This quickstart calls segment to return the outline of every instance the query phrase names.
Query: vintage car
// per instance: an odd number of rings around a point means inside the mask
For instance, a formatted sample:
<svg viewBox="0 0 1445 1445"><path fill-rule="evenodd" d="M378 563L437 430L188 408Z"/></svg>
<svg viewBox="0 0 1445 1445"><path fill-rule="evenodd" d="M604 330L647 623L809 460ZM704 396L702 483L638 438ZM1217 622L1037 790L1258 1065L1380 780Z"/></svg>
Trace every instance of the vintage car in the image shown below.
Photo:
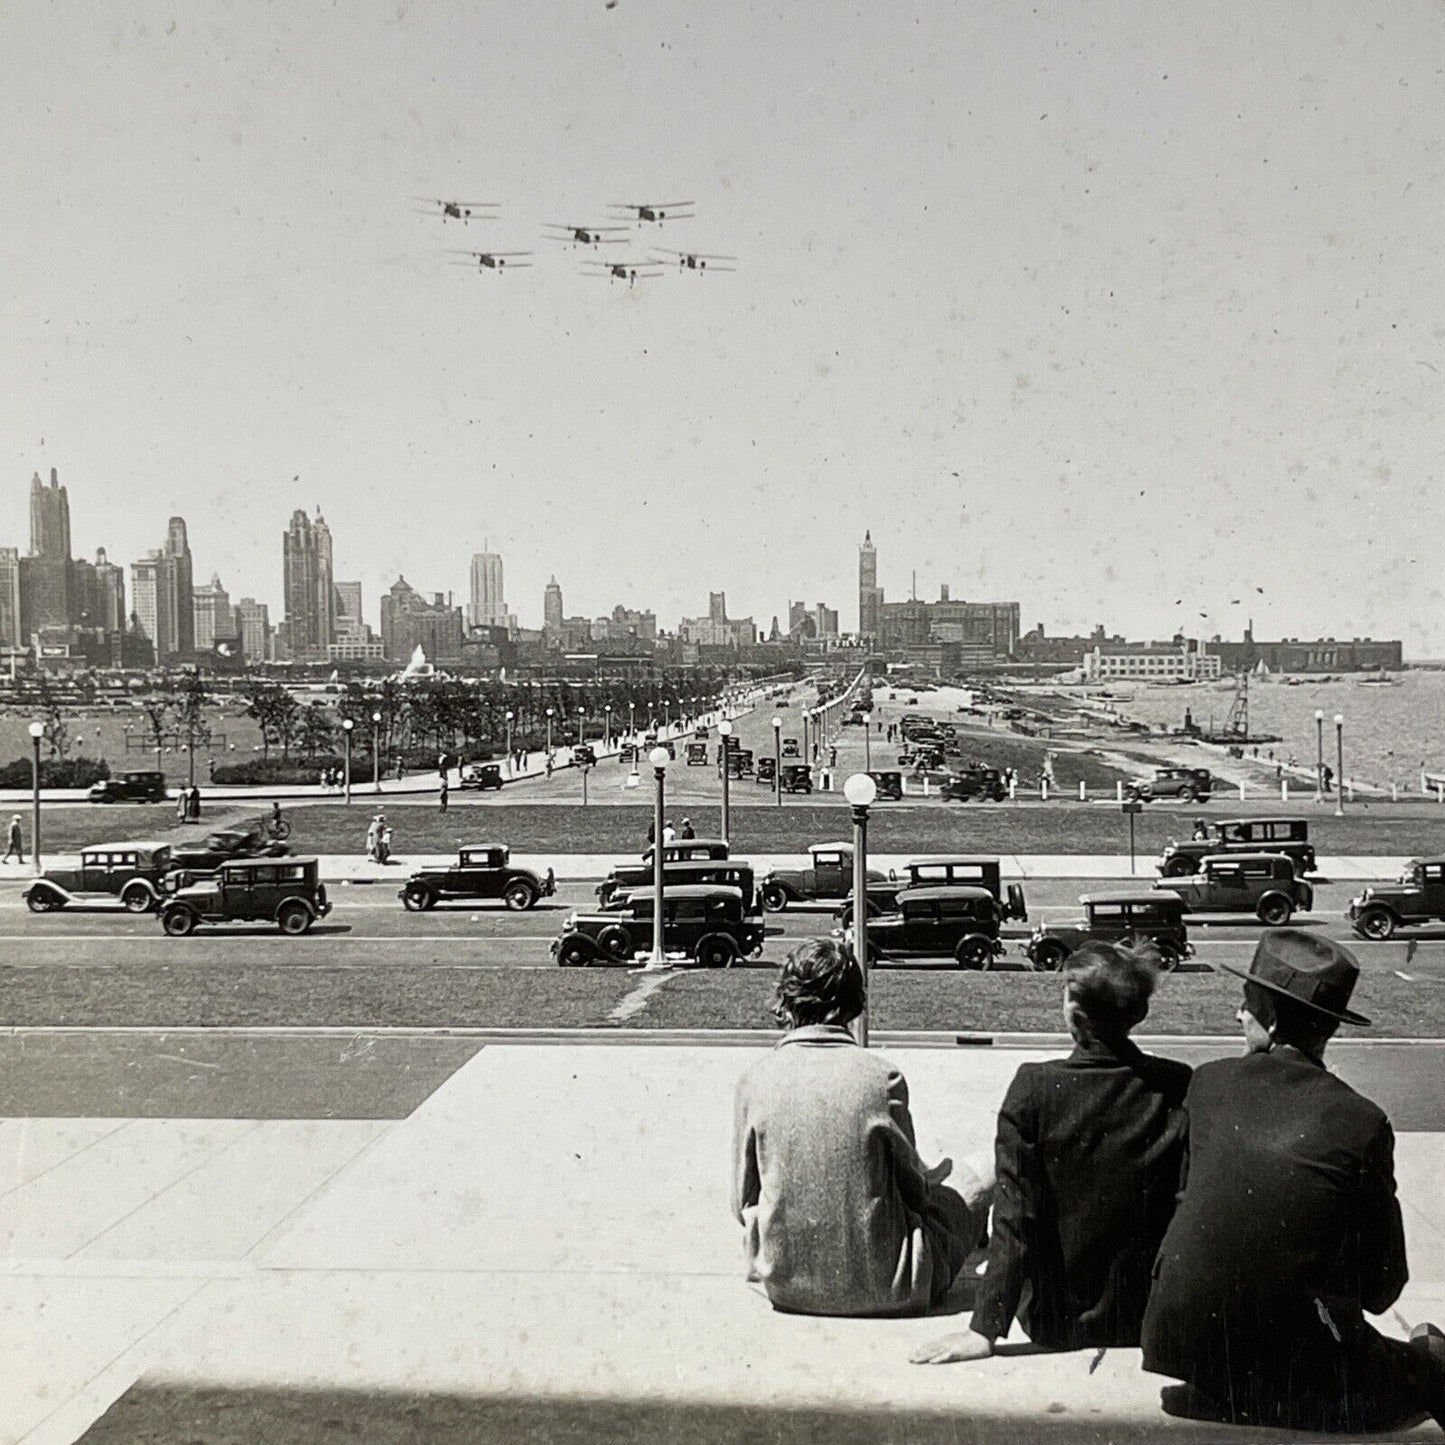
<svg viewBox="0 0 1445 1445"><path fill-rule="evenodd" d="M1171 891L1180 897L1187 913L1242 912L1255 914L1266 926L1286 925L1295 911L1311 911L1314 889L1296 874L1293 859L1278 853L1208 855L1203 859L1198 873L1161 879L1153 885L1155 890Z"/></svg>
<svg viewBox="0 0 1445 1445"><path fill-rule="evenodd" d="M772 756L765 756L757 760L755 781L758 785L773 784L776 779L776 759Z"/></svg>
<svg viewBox="0 0 1445 1445"><path fill-rule="evenodd" d="M756 912L756 892L754 872L751 864L743 860L722 858L663 863L663 886L665 892L679 886L714 885L736 888L742 895L745 913ZM655 887L655 877L652 863L614 867L607 878L596 889L600 908L611 911L625 906L631 895L639 889L649 889Z"/></svg>
<svg viewBox="0 0 1445 1445"><path fill-rule="evenodd" d="M1009 790L1001 772L997 769L980 767L968 769L949 776L942 785L941 796L945 801L967 801L978 799L993 801L1003 801L1009 797Z"/></svg>
<svg viewBox="0 0 1445 1445"><path fill-rule="evenodd" d="M193 932L199 924L244 921L274 922L283 933L295 935L307 932L316 920L327 915L331 908L324 885L319 882L317 858L286 858L227 862L220 869L199 879L166 898L159 913L162 927L169 936L184 936Z"/></svg>
<svg viewBox="0 0 1445 1445"><path fill-rule="evenodd" d="M619 763L627 763L640 762L643 755L641 751L634 743L622 743L619 748L617 759Z"/></svg>
<svg viewBox="0 0 1445 1445"><path fill-rule="evenodd" d="M1295 818L1268 817L1223 820L1211 823L1208 838L1172 841L1166 846L1157 865L1161 874L1167 877L1182 876L1196 872L1204 855L1222 853L1282 853L1294 859L1297 871L1303 874L1316 870L1316 854L1308 836L1308 821Z"/></svg>
<svg viewBox="0 0 1445 1445"><path fill-rule="evenodd" d="M670 862L715 859L727 859L730 855L729 845L725 840L703 838L679 839L663 843L662 854L664 865ZM654 850L650 844L642 853L642 861L650 864Z"/></svg>
<svg viewBox="0 0 1445 1445"><path fill-rule="evenodd" d="M1085 917L1074 922L1040 924L1034 930L1023 951L1037 969L1058 970L1072 952L1086 942L1152 942L1157 946L1164 967L1171 970L1184 958L1194 954L1183 919L1184 907L1178 896L1141 890L1081 896Z"/></svg>
<svg viewBox="0 0 1445 1445"><path fill-rule="evenodd" d="M1023 887L1017 883L1003 884L1000 859L994 857L960 855L925 857L909 860L901 870L890 870L888 881L869 885L867 892L869 916L895 911L902 897L914 889L959 885L985 889L996 899L1001 920L1027 921L1028 915ZM853 903L851 888L835 915L845 928L851 923Z"/></svg>
<svg viewBox="0 0 1445 1445"><path fill-rule="evenodd" d="M902 775L899 771L872 771L869 775L874 781L877 790L876 801L901 801L903 797Z"/></svg>
<svg viewBox="0 0 1445 1445"><path fill-rule="evenodd" d="M781 743L781 757L786 758L801 758L801 745L798 738L782 738Z"/></svg>
<svg viewBox="0 0 1445 1445"><path fill-rule="evenodd" d="M1186 767L1163 767L1156 769L1152 779L1134 781L1126 785L1126 795L1145 801L1174 798L1184 802L1209 801L1215 783L1210 769Z"/></svg>
<svg viewBox="0 0 1445 1445"><path fill-rule="evenodd" d="M851 843L837 842L810 845L808 866L800 869L770 869L759 883L759 897L763 908L770 912L783 911L790 903L811 902L841 899L849 894L853 883L854 849ZM867 874L868 882L887 883L886 874L870 869Z"/></svg>
<svg viewBox="0 0 1445 1445"><path fill-rule="evenodd" d="M165 800L167 795L165 774L157 771L131 771L112 778L96 781L87 792L87 800L94 803L140 802L160 802Z"/></svg>
<svg viewBox="0 0 1445 1445"><path fill-rule="evenodd" d="M900 896L897 911L869 919L867 926L867 949L870 962L904 958L952 958L961 968L988 969L1005 948L999 937L1000 911L994 895L985 889L960 885L949 885L912 889Z"/></svg>
<svg viewBox="0 0 1445 1445"><path fill-rule="evenodd" d="M61 908L73 903L86 904L118 900L128 912L143 913L155 909L164 892L164 878L172 865L170 845L151 842L126 842L88 846L81 851L78 866L49 868L26 889L23 896L30 911L38 913Z"/></svg>
<svg viewBox="0 0 1445 1445"><path fill-rule="evenodd" d="M500 764L487 762L470 764L461 770L460 788L465 789L486 790L491 789L500 790L505 786Z"/></svg>
<svg viewBox="0 0 1445 1445"><path fill-rule="evenodd" d="M571 753L572 764L576 766L595 766L597 760L595 750L591 744L580 743L573 746Z"/></svg>
<svg viewBox="0 0 1445 1445"><path fill-rule="evenodd" d="M520 911L532 908L540 898L555 894L555 876L550 868L544 876L510 863L510 850L506 845L469 845L459 850L457 862L444 868L425 868L412 873L397 895L409 911L428 911L441 901L464 900L500 900L509 910Z"/></svg>
<svg viewBox="0 0 1445 1445"><path fill-rule="evenodd" d="M707 743L703 742L689 742L686 746L686 765L691 766L706 766L708 759Z"/></svg>
<svg viewBox="0 0 1445 1445"><path fill-rule="evenodd" d="M1435 921L1445 922L1445 857L1412 859L1403 870L1398 881L1368 886L1350 902L1345 915L1355 932L1365 938L1377 941L1388 940L1399 927L1419 927Z"/></svg>
<svg viewBox="0 0 1445 1445"><path fill-rule="evenodd" d="M784 764L782 776L782 790L789 793L811 793L813 789L811 770L809 764Z"/></svg>
<svg viewBox="0 0 1445 1445"><path fill-rule="evenodd" d="M170 868L196 873L210 871L233 859L286 856L291 851L286 844L266 837L260 827L252 830L224 830L211 833L204 840L193 843L172 845Z"/></svg>
<svg viewBox="0 0 1445 1445"><path fill-rule="evenodd" d="M668 955L681 955L703 967L728 967L742 958L756 956L762 949L766 930L756 915L747 915L739 889L715 885L690 885L663 889L663 950ZM552 951L560 966L630 963L637 954L649 951L653 945L655 895L651 889L637 889L622 910L569 914L560 937L553 942Z"/></svg>
<svg viewBox="0 0 1445 1445"><path fill-rule="evenodd" d="M707 739L709 735L709 727L705 724L700 723L694 726L693 736L698 739Z"/></svg>
<svg viewBox="0 0 1445 1445"><path fill-rule="evenodd" d="M729 775L740 779L745 776L752 776L754 772L754 752L749 749L737 748L729 751L727 759Z"/></svg>

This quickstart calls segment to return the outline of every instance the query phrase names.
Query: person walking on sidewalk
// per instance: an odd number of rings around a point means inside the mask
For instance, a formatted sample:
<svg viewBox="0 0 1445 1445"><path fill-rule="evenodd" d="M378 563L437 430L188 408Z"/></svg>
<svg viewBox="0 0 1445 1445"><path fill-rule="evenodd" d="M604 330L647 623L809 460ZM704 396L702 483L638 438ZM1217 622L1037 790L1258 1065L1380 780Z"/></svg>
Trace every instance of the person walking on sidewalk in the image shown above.
<svg viewBox="0 0 1445 1445"><path fill-rule="evenodd" d="M448 811L449 791L449 785L447 776L444 771L440 776L439 799L439 812L444 814Z"/></svg>
<svg viewBox="0 0 1445 1445"><path fill-rule="evenodd" d="M9 825L7 836L7 849L2 861L9 861L13 855L21 866L26 862L23 850L23 833L21 816L15 813Z"/></svg>

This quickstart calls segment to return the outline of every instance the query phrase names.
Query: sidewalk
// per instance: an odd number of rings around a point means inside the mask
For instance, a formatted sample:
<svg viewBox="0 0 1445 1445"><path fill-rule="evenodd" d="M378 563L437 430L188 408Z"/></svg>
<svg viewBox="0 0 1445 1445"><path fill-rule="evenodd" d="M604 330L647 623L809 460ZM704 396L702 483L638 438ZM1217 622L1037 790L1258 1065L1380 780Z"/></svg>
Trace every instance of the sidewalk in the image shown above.
<svg viewBox="0 0 1445 1445"><path fill-rule="evenodd" d="M833 1320L778 1315L742 1282L741 1237L727 1210L733 1084L757 1048L548 1043L487 1045L407 1118L391 1123L218 1120L29 1120L0 1124L0 1339L9 1367L0 1378L0 1442L69 1445L109 1410L87 1441L298 1441L345 1436L388 1441L569 1439L834 1441L1257 1440L1257 1432L1175 1422L1159 1412L1160 1379L1141 1373L1137 1350L1006 1356L972 1367L918 1368L907 1363L908 1350L965 1319ZM959 1156L991 1139L994 1112L1017 1065L1041 1050L953 1051L889 1048L908 1074L924 1157ZM1445 1311L1445 1135L1401 1132L1396 1153L1413 1282L1380 1326L1391 1334Z"/></svg>
<svg viewBox="0 0 1445 1445"><path fill-rule="evenodd" d="M1001 875L1008 880L1071 879L1102 881L1121 887L1151 887L1157 876L1153 855L1139 855L1131 878L1128 855L1001 855ZM322 880L328 883L363 885L401 881L414 869L444 867L456 863L456 854L396 855L389 864L379 865L360 855L322 855L319 861ZM550 868L559 882L593 882L602 880L617 864L641 862L640 856L625 857L615 854L534 854L513 852L512 863L544 875ZM1320 858L1314 881L1350 882L1395 879L1409 860L1404 857L1352 857ZM806 854L750 853L746 855L759 879L771 868L796 869L809 866ZM919 854L869 854L870 869L898 872ZM32 867L0 862L0 883L26 884L34 876ZM45 854L45 867L67 866L78 861L76 855ZM479 826L476 843L491 841L490 830Z"/></svg>

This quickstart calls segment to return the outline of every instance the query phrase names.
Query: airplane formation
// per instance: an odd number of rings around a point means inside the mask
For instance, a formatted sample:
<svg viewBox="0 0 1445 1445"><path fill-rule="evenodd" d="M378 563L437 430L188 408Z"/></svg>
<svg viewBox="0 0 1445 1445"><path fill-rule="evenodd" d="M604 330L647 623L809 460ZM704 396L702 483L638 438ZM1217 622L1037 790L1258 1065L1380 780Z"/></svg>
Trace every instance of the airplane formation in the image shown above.
<svg viewBox="0 0 1445 1445"><path fill-rule="evenodd" d="M624 259L602 252L601 247L626 246L635 231L696 218L693 201L653 202L611 203L606 222L543 222L542 239L570 249L587 248L599 254L581 259L580 273L631 286L673 270L695 273L736 271L738 258L733 256L658 247ZM501 203L413 197L416 213L462 223L501 221ZM453 249L447 254L468 259L450 262L483 273L500 273L531 267L533 252L524 250Z"/></svg>

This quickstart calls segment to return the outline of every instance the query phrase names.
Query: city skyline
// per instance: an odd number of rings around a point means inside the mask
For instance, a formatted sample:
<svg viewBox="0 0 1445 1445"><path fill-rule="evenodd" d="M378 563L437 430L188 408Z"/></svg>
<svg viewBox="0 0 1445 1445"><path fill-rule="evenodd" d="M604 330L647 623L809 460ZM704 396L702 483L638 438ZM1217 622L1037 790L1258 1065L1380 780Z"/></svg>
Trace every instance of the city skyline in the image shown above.
<svg viewBox="0 0 1445 1445"><path fill-rule="evenodd" d="M1230 632L1232 598L1255 597L1256 625L1268 631L1403 632L1413 655L1445 653L1445 609L1424 538L1438 488L1437 385L1445 350L1428 308L1445 183L1435 159L1445 13L1419 0L1377 16L1338 0L1313 0L1307 26L1287 7L1194 6L1188 20L1131 7L912 4L904 8L633 3L464 14L370 3L306 15L203 0L176 17L103 0L83 12L20 6L2 22L16 73L0 136L24 162L6 182L10 215L47 219L5 228L1 456L17 473L58 464L73 486L114 501L105 537L77 518L76 541L129 561L153 545L155 518L207 519L206 569L279 599L274 520L299 502L347 522L343 569L376 597L401 574L464 592L468 558L488 534L527 612L554 570L580 613L607 611L612 559L648 552L649 602L670 619L700 611L699 592L725 585L737 613L767 620L792 596L851 598L855 541L871 528L887 594L934 593L1027 600L1032 618L1073 633L1104 617L1155 636L1196 620ZM633 233L639 246L684 244L740 257L737 272L612 287L577 274L579 253L536 235L537 218L591 220L620 194L693 196L696 219ZM502 204L481 243L536 251L534 268L502 276L446 265L445 248L469 238L406 198L485 193ZM1281 561L1280 517L1312 545L1308 567ZM1389 590L1364 581L1388 565Z"/></svg>

